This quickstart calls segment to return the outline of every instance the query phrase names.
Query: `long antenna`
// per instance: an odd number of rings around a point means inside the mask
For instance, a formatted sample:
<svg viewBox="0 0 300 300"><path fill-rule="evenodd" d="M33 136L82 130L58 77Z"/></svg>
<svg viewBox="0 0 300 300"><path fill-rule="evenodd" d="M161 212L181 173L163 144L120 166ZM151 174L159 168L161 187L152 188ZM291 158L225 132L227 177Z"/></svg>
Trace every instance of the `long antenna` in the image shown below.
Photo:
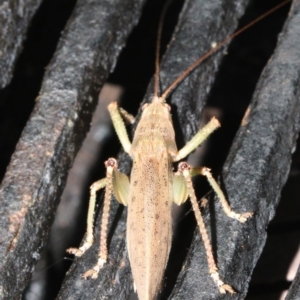
<svg viewBox="0 0 300 300"><path fill-rule="evenodd" d="M235 37L245 31L252 26L264 18L280 8L292 0L285 0L285 1L271 9L243 27L228 37L226 38L202 56L187 69L178 77L174 81L165 91L160 98L165 99L176 86L202 62L225 45L226 44Z"/></svg>
<svg viewBox="0 0 300 300"><path fill-rule="evenodd" d="M159 59L160 53L161 40L162 32L163 25L166 12L169 6L173 0L168 0L165 4L162 11L159 22L158 29L157 40L156 45L155 64L155 73L154 92L154 97L158 97L159 81L160 63Z"/></svg>

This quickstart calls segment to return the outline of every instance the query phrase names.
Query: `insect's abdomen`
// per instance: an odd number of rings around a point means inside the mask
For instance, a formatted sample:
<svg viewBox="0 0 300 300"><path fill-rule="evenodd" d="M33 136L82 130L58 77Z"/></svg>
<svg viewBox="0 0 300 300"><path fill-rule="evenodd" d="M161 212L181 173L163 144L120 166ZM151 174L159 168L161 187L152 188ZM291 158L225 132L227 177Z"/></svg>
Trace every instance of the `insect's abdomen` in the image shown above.
<svg viewBox="0 0 300 300"><path fill-rule="evenodd" d="M170 164L166 152L152 156L145 155L135 157L131 176L131 189L129 197L128 210L127 233L127 241L129 256L135 284L138 292L139 300L153 300L159 291L163 278L164 271L167 263L171 244L172 226L171 212L172 198L172 174Z"/></svg>

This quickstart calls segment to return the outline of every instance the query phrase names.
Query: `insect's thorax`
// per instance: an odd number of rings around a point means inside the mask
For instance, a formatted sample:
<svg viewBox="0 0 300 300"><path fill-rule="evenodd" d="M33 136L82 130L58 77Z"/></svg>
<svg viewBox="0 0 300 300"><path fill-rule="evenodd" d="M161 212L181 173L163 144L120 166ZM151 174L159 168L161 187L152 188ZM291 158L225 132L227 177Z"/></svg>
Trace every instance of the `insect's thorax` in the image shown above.
<svg viewBox="0 0 300 300"><path fill-rule="evenodd" d="M140 121L135 132L134 138L132 144L131 155L134 159L135 154L139 153L143 153L145 155L155 156L159 153L163 152L167 154L172 161L172 157L177 153L177 147L175 141L175 135L168 104L163 103L151 103L144 107L143 113Z"/></svg>

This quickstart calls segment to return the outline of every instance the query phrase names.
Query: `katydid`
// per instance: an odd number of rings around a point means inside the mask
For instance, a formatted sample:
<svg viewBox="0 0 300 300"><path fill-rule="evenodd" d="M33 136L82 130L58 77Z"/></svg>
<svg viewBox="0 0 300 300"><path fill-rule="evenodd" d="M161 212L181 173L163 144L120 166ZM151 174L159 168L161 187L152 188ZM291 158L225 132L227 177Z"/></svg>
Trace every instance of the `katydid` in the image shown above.
<svg viewBox="0 0 300 300"><path fill-rule="evenodd" d="M214 258L212 249L193 187L191 178L196 175L202 175L206 177L212 188L220 200L224 212L230 217L244 223L252 216L253 212L238 213L232 210L219 186L212 176L208 167L194 168L182 161L178 166L178 171L173 173L173 163L180 161L197 148L220 124L216 118L212 118L182 149L178 150L175 141L175 136L170 111L170 107L166 102L166 98L178 83L182 80L204 60L234 37L267 15L264 14L220 43L199 59L177 78L160 97L158 92L159 78L159 63L158 59L159 42L156 51L156 66L154 96L150 103L144 104L142 108L142 114L131 143L127 134L123 119L132 119L128 113L118 107L117 102L111 103L108 107L114 127L123 148L133 160L133 164L130 178L119 171L117 161L113 158L109 158L105 163L107 171L106 178L99 180L92 185L88 215L87 235L83 244L80 248L69 248L68 252L80 257L93 243L93 218L97 191L105 187L105 195L101 227L100 250L97 264L82 276L96 278L103 265L108 260L107 241L107 236L110 202L113 193L120 203L128 207L127 228L127 245L134 283L140 300L154 300L160 289L170 250L172 235L172 222L171 209L172 203L180 205L190 198L197 222L204 244L208 261L209 273L221 293L235 293L234 289L228 284L224 283L220 276ZM267 13L271 13L274 9Z"/></svg>

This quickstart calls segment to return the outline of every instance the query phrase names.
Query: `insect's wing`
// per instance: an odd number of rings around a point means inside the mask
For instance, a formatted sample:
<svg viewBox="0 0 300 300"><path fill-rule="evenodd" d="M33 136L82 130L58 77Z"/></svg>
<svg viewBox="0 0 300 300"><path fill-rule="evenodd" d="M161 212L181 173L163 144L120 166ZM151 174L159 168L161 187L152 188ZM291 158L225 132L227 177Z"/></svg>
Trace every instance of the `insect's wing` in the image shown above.
<svg viewBox="0 0 300 300"><path fill-rule="evenodd" d="M164 272L167 262L171 245L172 225L171 213L172 197L173 193L172 186L172 179L171 164L168 159L166 151L164 153L149 157L137 155L134 161L131 176L131 187L128 206L127 237L127 242L131 266L134 280L138 293L140 299L154 299L161 286Z"/></svg>

